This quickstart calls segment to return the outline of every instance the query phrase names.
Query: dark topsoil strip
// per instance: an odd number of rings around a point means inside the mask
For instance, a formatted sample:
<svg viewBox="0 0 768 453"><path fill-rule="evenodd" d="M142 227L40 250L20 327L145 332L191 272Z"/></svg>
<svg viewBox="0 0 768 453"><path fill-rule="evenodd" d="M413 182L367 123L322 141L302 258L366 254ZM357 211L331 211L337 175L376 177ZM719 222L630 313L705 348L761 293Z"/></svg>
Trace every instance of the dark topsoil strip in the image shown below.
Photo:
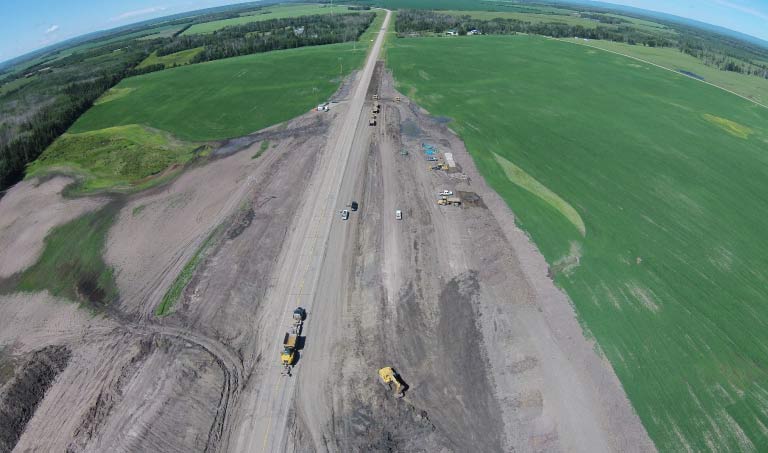
<svg viewBox="0 0 768 453"><path fill-rule="evenodd" d="M20 371L9 384L0 401L0 453L9 452L14 448L26 426L50 386L59 374L66 368L71 356L71 352L66 346L55 346L46 347L33 353L29 361L21 367Z"/></svg>

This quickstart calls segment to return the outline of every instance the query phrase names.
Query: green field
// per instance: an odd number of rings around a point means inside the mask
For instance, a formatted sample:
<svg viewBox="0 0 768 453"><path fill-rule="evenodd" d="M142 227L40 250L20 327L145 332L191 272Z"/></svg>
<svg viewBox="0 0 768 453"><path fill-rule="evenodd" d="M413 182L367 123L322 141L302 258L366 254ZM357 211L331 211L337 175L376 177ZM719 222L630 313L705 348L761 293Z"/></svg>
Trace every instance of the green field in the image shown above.
<svg viewBox="0 0 768 453"><path fill-rule="evenodd" d="M244 14L239 17L214 21L193 25L182 33L182 36L191 34L210 33L225 27L259 21L274 19L311 15L337 13L337 14L355 12L350 10L345 6L299 5L268 6L263 10Z"/></svg>
<svg viewBox="0 0 768 453"><path fill-rule="evenodd" d="M618 55L545 38L527 36L485 37L451 39L431 38L391 40L387 58L401 89L435 115L453 118L450 127L461 135L487 181L511 206L521 227L529 233L551 265L556 281L570 296L587 333L594 336L616 371L647 430L661 451L768 451L768 244L763 237L768 189L768 110L721 90L680 75Z"/></svg>
<svg viewBox="0 0 768 453"><path fill-rule="evenodd" d="M320 101L326 99L338 88L341 78L363 61L367 47L345 43L256 54L175 68L126 79L117 85L117 90L130 90L128 94L111 101L96 105L85 113L70 129L71 133L87 132L120 125L141 124L172 133L180 139L194 141L221 139L245 135L297 116L309 110Z"/></svg>
<svg viewBox="0 0 768 453"><path fill-rule="evenodd" d="M167 133L150 129L137 125L127 125L80 133L65 133L46 149L42 155L28 167L27 177L34 177L53 169L63 168L73 170L85 178L79 189L84 192L108 188L125 189L137 186L141 188L149 184L152 176L159 174L174 164L181 165L192 159L199 145L181 142L174 139Z"/></svg>
<svg viewBox="0 0 768 453"><path fill-rule="evenodd" d="M159 64L163 64L165 68L167 68L189 64L194 57L204 49L203 47L198 47L196 48L190 49L162 56L157 56L156 51L151 54L136 67L139 69L149 66Z"/></svg>
<svg viewBox="0 0 768 453"><path fill-rule="evenodd" d="M649 47L608 41L596 40L586 41L572 38L564 40L624 54L651 62L675 71L682 70L691 72L700 76L707 81L768 106L768 81L759 77L724 71L704 64L701 60L681 52L674 48Z"/></svg>

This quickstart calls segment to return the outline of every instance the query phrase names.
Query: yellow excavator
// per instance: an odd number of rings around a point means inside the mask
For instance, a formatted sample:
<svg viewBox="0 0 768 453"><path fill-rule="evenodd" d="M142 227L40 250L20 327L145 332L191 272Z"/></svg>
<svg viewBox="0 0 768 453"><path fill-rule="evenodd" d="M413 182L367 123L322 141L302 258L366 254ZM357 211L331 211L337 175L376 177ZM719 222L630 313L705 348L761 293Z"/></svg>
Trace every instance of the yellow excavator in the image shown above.
<svg viewBox="0 0 768 453"><path fill-rule="evenodd" d="M407 385L402 380L398 373L391 367L385 367L378 370L380 381L384 386L390 389L394 386L395 393L394 398L403 398L405 390L407 389Z"/></svg>

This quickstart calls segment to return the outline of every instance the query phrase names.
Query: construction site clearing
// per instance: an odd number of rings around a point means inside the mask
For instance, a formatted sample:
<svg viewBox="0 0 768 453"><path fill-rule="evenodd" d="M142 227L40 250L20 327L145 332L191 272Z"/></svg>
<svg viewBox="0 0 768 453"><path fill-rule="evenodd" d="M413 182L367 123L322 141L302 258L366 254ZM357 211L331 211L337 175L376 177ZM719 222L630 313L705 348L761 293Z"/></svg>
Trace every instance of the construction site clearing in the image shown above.
<svg viewBox="0 0 768 453"><path fill-rule="evenodd" d="M65 175L20 183L0 199L1 286L33 263L42 252L47 231L72 219L72 213L97 212L112 201L117 212L104 246L104 260L112 269L119 297L98 316L46 291L0 293L0 411L9 421L0 425L0 451L162 451L166 452L283 451L580 451L584 452L655 451L612 369L585 336L568 300L547 275L548 264L516 223L512 211L481 177L463 143L446 126L396 90L391 75L374 59L343 83L327 113L310 113L249 136L250 145L189 169L159 188L112 200L106 194L72 201L61 194L72 179ZM199 262L169 315L156 318L155 309L193 256ZM361 207L343 223L336 216L353 199ZM436 171L424 171L424 156L439 157ZM260 140L269 139L271 146L256 160ZM375 102L381 105L373 125L366 126ZM27 200L48 200L44 212ZM461 210L439 206L435 199L455 206L458 199Z"/></svg>

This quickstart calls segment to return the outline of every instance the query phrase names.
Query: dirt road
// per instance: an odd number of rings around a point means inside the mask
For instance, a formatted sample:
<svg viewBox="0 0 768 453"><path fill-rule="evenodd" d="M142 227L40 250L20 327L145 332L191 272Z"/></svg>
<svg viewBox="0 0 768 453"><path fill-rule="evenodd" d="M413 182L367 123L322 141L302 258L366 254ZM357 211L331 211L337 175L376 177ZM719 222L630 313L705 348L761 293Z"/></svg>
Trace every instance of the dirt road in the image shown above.
<svg viewBox="0 0 768 453"><path fill-rule="evenodd" d="M321 322L325 304L336 302L321 300L316 296L320 272L326 261L335 262L336 251L327 247L332 225L337 222L335 229L343 228L338 212L350 203L355 176L365 150L359 138L358 130L365 130L363 108L376 61L381 49L391 14L388 10L385 19L363 69L358 76L351 96L346 103L344 111L332 131L319 167L308 182L300 212L291 226L291 231L286 239L274 279L277 283L269 291L267 299L268 310L262 316L260 341L261 351L266 360L255 372L259 377L257 387L245 389L235 424L239 425L233 438L232 451L282 451L285 445L288 414L296 386L296 380L283 378L277 359L281 340L290 320L290 314L294 307L303 306L309 313L304 332L307 341L298 360L296 373L303 372L304 355L310 356L323 350L314 346L314 341L328 335L333 326ZM323 280L328 283L339 289L340 280Z"/></svg>

